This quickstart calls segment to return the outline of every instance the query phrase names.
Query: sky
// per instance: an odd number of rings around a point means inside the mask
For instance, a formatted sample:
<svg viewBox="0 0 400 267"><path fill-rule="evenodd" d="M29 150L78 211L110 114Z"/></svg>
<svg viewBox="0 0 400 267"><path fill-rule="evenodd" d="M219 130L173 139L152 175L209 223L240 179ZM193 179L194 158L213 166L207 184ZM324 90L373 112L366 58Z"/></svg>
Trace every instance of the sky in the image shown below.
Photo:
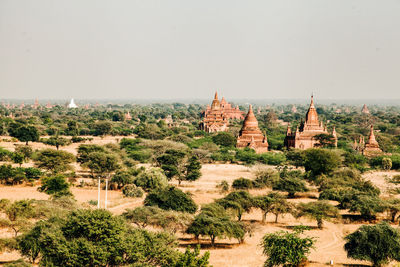
<svg viewBox="0 0 400 267"><path fill-rule="evenodd" d="M317 99L400 99L400 0L241 0L158 0L114 0L0 0L0 99L61 99L65 98L94 99L211 99L216 90L228 99L277 99L308 98L312 92Z"/></svg>

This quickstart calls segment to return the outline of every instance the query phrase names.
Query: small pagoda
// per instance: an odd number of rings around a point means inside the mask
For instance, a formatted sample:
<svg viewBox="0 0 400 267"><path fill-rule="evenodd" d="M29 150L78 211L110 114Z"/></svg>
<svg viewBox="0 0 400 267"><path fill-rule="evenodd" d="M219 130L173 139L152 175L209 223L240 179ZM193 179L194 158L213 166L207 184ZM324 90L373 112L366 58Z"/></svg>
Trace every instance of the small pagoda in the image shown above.
<svg viewBox="0 0 400 267"><path fill-rule="evenodd" d="M377 142L375 137L373 125L371 125L370 128L370 132L368 141L366 142L363 150L363 154L367 156L371 156L371 155L383 153L379 146L379 143Z"/></svg>
<svg viewBox="0 0 400 267"><path fill-rule="evenodd" d="M261 131L258 126L258 122L253 112L252 106L250 104L249 110L244 120L242 128L239 133L237 140L237 148L243 148L248 147L254 149L258 153L263 153L268 151L268 146L267 137L263 135Z"/></svg>
<svg viewBox="0 0 400 267"><path fill-rule="evenodd" d="M365 114L370 114L370 112L366 104L364 104L362 108L361 112Z"/></svg>

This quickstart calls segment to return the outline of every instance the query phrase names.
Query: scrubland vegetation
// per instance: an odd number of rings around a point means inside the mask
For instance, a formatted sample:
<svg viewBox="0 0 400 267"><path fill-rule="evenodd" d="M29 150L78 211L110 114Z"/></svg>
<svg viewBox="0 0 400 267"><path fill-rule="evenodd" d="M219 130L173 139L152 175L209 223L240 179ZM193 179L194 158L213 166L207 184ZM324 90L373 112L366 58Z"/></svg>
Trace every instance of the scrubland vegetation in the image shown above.
<svg viewBox="0 0 400 267"><path fill-rule="evenodd" d="M324 106L317 109L321 119L338 132L338 148L334 148L327 137L320 147L306 150L288 150L282 146L287 124L296 125L305 112L306 106L298 108L298 113L292 113L289 106L274 106L268 109L263 108L257 116L261 129L266 131L271 152L256 154L254 150L235 148L240 121L233 121L228 132L209 134L198 130L202 105L168 104L110 106L85 109L66 109L59 106L49 109L40 110L29 108L11 110L0 107L0 132L2 140L0 144L0 190L12 187L32 188L48 195L47 199L30 199L28 194L15 200L11 197L0 200L0 253L15 255L9 260L0 260L9 266L140 266L235 266L231 264L223 265L212 258L220 250L235 250L252 243L263 255L257 255L253 250L239 257L260 258L266 266L297 266L306 264L311 253L324 253L328 248L319 247L318 235L332 224L352 225L352 230L336 241L349 258L338 264L365 264L366 260L377 267L400 259L400 234L398 228L400 217L400 109L395 107L371 107L371 115L361 114L352 106L349 113L337 113L338 105ZM203 167L212 164L243 165L252 169L248 176L243 177L238 173L234 179L221 178L208 183L206 189L193 186L203 180ZM105 202L97 203L97 197L87 202L77 201L76 189L96 189L98 180L103 191L108 180L108 192L119 192L124 202L117 207L123 210L103 209ZM371 122L380 131L375 135L384 154L366 158L354 150L351 144L361 135L366 136ZM386 173L385 181L378 183L374 176L378 172ZM124 114L129 111L133 120L124 120ZM174 122L168 124L163 120L170 115ZM113 135L113 142L102 142ZM253 237L261 232L262 236L255 241Z"/></svg>

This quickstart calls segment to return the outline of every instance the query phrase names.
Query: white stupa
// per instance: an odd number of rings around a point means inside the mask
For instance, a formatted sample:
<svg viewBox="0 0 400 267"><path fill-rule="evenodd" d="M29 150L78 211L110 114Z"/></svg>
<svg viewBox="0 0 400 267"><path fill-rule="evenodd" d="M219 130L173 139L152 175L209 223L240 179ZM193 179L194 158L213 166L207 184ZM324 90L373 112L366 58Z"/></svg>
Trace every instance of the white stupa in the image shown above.
<svg viewBox="0 0 400 267"><path fill-rule="evenodd" d="M75 103L73 97L68 105L68 108L77 108L78 107Z"/></svg>

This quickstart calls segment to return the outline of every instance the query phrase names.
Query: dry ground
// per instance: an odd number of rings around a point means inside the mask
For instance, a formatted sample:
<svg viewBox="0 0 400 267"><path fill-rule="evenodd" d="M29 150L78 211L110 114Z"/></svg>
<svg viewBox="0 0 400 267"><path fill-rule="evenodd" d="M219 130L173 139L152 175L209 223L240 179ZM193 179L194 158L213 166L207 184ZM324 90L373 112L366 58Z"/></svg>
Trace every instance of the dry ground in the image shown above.
<svg viewBox="0 0 400 267"><path fill-rule="evenodd" d="M218 244L213 250L206 246L210 241L206 239L200 240L204 246L203 250L210 250L210 263L215 267L235 266L245 267L262 266L265 259L259 244L265 233L288 229L288 227L300 224L316 226L316 222L305 219L296 220L290 215L281 218L278 224L273 223L274 219L272 215L268 216L266 225L260 223L261 211L255 210L250 213L244 215L243 220L253 222L255 229L251 237L247 237L244 244L238 245L236 240L217 240ZM369 264L365 262L348 259L343 248L344 243L343 237L357 229L361 224L346 224L326 222L323 230L316 230L307 231L307 235L317 238L315 250L309 256L311 266L321 266L326 265L332 260L336 266L347 264ZM202 178L195 182L183 182L180 186L182 190L191 192L196 203L201 204L209 203L223 196L215 186L224 180L231 184L234 179L241 177L252 178L252 168L244 166L225 164L205 164L202 169ZM0 198L6 198L14 200L23 199L48 199L46 194L38 192L36 187L22 186L1 186L0 191ZM120 214L128 208L132 208L142 205L144 199L124 199L120 191L109 191L109 210L116 214ZM385 179L399 173L391 172L373 172L365 174L365 177L375 183L386 194L388 185ZM72 192L79 203L86 203L90 200L97 200L97 188L86 189L74 187ZM0 262L19 258L18 252L0 254ZM190 236L180 236L182 245L181 249L188 244L194 244ZM116 142L118 137L94 140L93 143L103 143ZM10 149L14 147L13 143L1 142L0 146ZM78 144L73 144L63 149L73 153ZM251 194L263 194L269 190L251 190ZM290 201L313 201L307 198L298 198ZM35 148L47 147L42 144L34 144ZM11 233L0 232L0 237L7 236ZM102 199L104 199L104 191L102 191ZM171 182L176 185L175 181Z"/></svg>

